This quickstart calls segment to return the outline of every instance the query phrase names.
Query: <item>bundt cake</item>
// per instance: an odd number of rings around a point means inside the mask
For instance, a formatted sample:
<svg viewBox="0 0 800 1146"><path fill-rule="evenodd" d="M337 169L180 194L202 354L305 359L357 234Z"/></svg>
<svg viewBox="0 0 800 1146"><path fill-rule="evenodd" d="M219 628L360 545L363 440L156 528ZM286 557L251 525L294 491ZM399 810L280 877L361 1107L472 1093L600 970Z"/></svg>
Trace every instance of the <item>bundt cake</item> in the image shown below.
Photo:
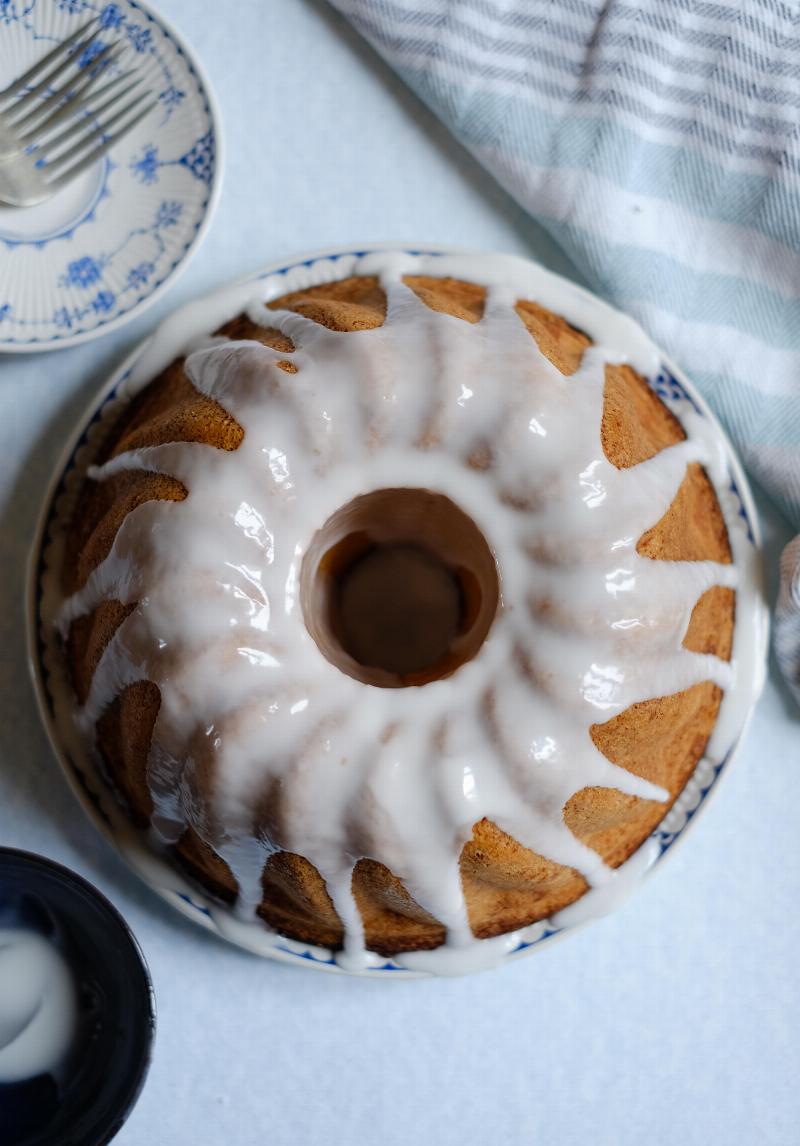
<svg viewBox="0 0 800 1146"><path fill-rule="evenodd" d="M343 279L329 262L314 285L265 303L259 298L161 371L126 407L81 487L64 556L61 625L79 724L130 819L213 899L289 937L343 952L352 961L436 948L466 948L551 916L607 880L658 826L703 754L732 674L736 571L723 515L698 442L597 330L531 296L523 260L372 254Z"/></svg>

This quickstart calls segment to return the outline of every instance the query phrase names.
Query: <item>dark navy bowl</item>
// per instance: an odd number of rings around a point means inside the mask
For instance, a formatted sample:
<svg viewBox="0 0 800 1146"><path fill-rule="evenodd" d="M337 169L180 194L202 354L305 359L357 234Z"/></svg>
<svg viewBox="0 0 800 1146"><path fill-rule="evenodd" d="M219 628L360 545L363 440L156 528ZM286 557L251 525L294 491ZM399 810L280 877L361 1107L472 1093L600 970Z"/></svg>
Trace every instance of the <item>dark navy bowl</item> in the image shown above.
<svg viewBox="0 0 800 1146"><path fill-rule="evenodd" d="M137 942L123 918L101 893L80 876L44 857L8 848L0 848L0 926L24 925L43 934L58 947L73 972L78 988L80 1019L75 1043L57 1079L49 1073L21 1083L0 1084L0 1146L103 1146L115 1136L132 1109L140 1093L150 1063L155 1026L154 994L149 972Z"/></svg>

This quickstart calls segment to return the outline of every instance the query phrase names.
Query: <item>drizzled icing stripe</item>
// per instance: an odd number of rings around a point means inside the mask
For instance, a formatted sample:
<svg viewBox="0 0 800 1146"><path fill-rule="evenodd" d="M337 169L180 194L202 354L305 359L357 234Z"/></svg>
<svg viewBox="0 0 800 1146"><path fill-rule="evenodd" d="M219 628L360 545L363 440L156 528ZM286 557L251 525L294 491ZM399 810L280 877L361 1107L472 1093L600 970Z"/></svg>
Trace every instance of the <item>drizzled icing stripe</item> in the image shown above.
<svg viewBox="0 0 800 1146"><path fill-rule="evenodd" d="M709 679L726 691L735 684L735 665L682 648L693 605L711 585L737 586L737 569L711 562L657 562L636 554L636 541L669 508L690 461L712 464L701 436L694 436L629 469L617 470L605 457L600 440L605 365L622 357L599 337L568 380L542 354L512 307L525 293L518 260L447 258L433 266L407 256L371 255L349 273L378 274L387 298L386 320L380 328L342 333L254 301L250 317L290 337L296 351L279 353L255 343L204 339L188 357L185 370L198 390L221 404L246 431L233 453L187 442L130 450L91 471L98 482L130 468L172 474L189 490L184 502L145 502L125 517L108 556L61 611L62 627L109 598L136 605L102 655L79 721L89 738L100 713L130 681L148 679L162 692L148 770L158 833L173 842L190 822L230 866L240 886L238 911L250 919L261 898L260 878L268 856L281 848L302 854L321 872L346 931L344 962L359 967L368 958L351 886L353 866L364 855L386 864L420 905L446 926L449 949L473 948L458 860L477 820L491 819L526 847L580 872L593 887L608 881L612 872L564 825L563 806L585 786L606 786L643 799L665 801L667 792L608 761L594 746L588 729L644 699L672 694ZM452 676L418 688L380 689L351 679L326 660L307 631L298 599L299 568L313 535L340 506L375 489L423 487L450 497L476 523L496 556L501 586L501 609L480 652ZM474 325L429 309L401 279L405 273L430 273L468 278L488 287L483 318ZM275 779L283 791L281 827L267 839L254 832L252 811ZM488 437L495 462L485 471L470 469L468 458ZM276 365L288 358L298 370L289 375Z"/></svg>

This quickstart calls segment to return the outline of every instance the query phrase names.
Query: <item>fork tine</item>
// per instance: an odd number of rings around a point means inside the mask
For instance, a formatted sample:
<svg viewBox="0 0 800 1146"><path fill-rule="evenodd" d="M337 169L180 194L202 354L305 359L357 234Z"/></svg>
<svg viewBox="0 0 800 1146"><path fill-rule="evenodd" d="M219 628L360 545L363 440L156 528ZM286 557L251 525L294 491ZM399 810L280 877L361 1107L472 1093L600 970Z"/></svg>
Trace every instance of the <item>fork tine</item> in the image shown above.
<svg viewBox="0 0 800 1146"><path fill-rule="evenodd" d="M102 96L117 88L132 76L134 72L125 72L100 88L97 92L91 90L81 98L81 89L76 93L74 89L65 102L59 106L44 120L22 133L14 131L21 147L45 139L50 132L62 122L75 116L82 111L87 111L96 118L114 102L129 92L141 81L137 78L97 109L91 106L97 98ZM86 126L79 119L74 127L79 128ZM68 130L73 133L73 126Z"/></svg>
<svg viewBox="0 0 800 1146"><path fill-rule="evenodd" d="M91 90L86 96L83 102L87 105L92 102L103 97L130 77L136 75L132 69L121 73L105 84L95 90ZM140 76L136 82L140 82L143 77Z"/></svg>
<svg viewBox="0 0 800 1146"><path fill-rule="evenodd" d="M57 46L49 53L36 62L31 68L10 85L0 92L0 100L13 97L35 80L43 68L47 68L56 63L64 52L69 53L69 49L97 23L97 18L94 18ZM99 28L92 38L98 34Z"/></svg>
<svg viewBox="0 0 800 1146"><path fill-rule="evenodd" d="M19 120L21 112L28 112L29 108L35 111L42 105L37 105L38 98L46 92L58 78L74 66L79 58L79 54L71 54L53 71L49 72L40 83L26 93L4 113L7 122L11 123ZM94 42L100 33L99 28L90 39L78 47L81 54ZM66 86L66 85L62 85L62 92Z"/></svg>
<svg viewBox="0 0 800 1146"><path fill-rule="evenodd" d="M80 102L80 107L74 108L69 104L64 110L59 109L44 127L35 129L34 133L38 141L48 134L65 118L71 118L81 112L87 113L70 123L43 146L49 156L55 153L77 134L88 135L88 131L92 126L91 120L96 120L141 84L141 77L133 79L129 84L113 94L104 102L95 107L92 96ZM133 73L126 73L111 84L105 86L105 91L117 87L119 81L130 77ZM133 102L121 113L124 114L134 106ZM103 135L106 127L100 125ZM147 94L143 92L139 98Z"/></svg>
<svg viewBox="0 0 800 1146"><path fill-rule="evenodd" d="M14 117L15 107L10 115L6 115L6 121L13 129L15 134L40 121L42 117L61 102L65 96L73 99L98 79L94 66L103 64L103 69L117 58L122 52L122 48L109 45L96 55L91 71L88 67L76 77L67 80L46 99L34 107L19 119Z"/></svg>
<svg viewBox="0 0 800 1146"><path fill-rule="evenodd" d="M103 156L120 140L149 114L158 104L152 99L135 117L109 136L102 130L93 132L91 136L84 140L56 159L52 165L48 164L42 168L42 176L47 185L55 190L65 185ZM71 166L63 170L63 165L77 155L81 155L87 145L97 138L103 139L101 143ZM106 127L110 127L131 112L132 106L116 114ZM139 97L132 107L138 105L143 97ZM52 178L47 177L52 171Z"/></svg>
<svg viewBox="0 0 800 1146"><path fill-rule="evenodd" d="M84 133L84 137L71 147L68 151L56 156L52 160L48 158L43 165L46 171L53 170L78 158L85 152L87 148L98 144L102 145L109 136L109 132L141 106L142 100L148 97L148 92L144 92L104 122L99 123Z"/></svg>
<svg viewBox="0 0 800 1146"><path fill-rule="evenodd" d="M64 98L73 99L86 89L92 81L92 76L87 72L67 80L48 97L40 103L34 102L34 106L23 115L15 119L10 115L6 115L6 121L14 130L14 134L24 133L28 134L27 129L33 124L38 122L55 106L59 105Z"/></svg>

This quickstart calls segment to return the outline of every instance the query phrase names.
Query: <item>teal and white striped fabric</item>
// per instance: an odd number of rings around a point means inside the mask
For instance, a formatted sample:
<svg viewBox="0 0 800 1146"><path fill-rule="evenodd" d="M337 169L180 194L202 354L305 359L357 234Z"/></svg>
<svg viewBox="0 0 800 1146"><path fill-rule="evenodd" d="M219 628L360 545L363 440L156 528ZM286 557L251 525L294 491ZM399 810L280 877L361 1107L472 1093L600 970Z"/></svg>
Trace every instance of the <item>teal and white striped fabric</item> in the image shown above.
<svg viewBox="0 0 800 1146"><path fill-rule="evenodd" d="M800 8L786 0L332 0L497 179L550 231L597 291L636 317L696 381L726 426L753 476L800 528ZM784 585L776 622L776 647L786 676L800 701L800 539L784 556Z"/></svg>

